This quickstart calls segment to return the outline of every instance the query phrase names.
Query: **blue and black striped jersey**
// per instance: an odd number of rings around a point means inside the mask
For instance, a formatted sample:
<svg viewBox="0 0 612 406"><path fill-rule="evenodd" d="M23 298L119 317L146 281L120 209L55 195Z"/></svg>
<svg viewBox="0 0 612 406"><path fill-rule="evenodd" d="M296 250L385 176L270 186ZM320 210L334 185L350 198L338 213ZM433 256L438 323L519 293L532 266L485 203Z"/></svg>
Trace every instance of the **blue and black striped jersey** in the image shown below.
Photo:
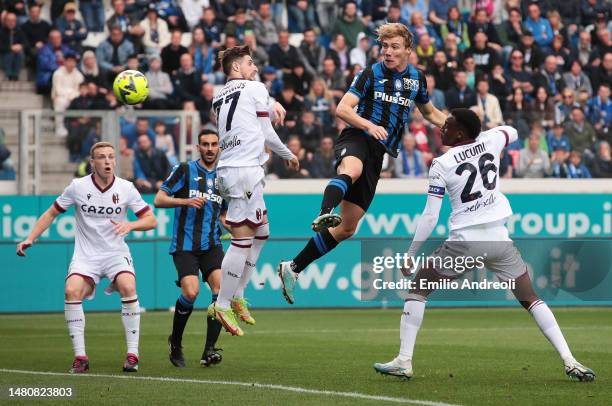
<svg viewBox="0 0 612 406"><path fill-rule="evenodd" d="M387 139L381 141L388 153L394 157L398 156L405 124L409 123L409 113L416 104L427 104L429 100L426 80L424 74L413 66L409 64L403 72L392 71L385 66L383 62L378 62L358 72L348 91L360 98L357 110L357 114L375 124L385 128L388 135Z"/></svg>
<svg viewBox="0 0 612 406"><path fill-rule="evenodd" d="M209 171L197 161L191 161L174 166L171 173L160 188L170 195L179 198L193 198L199 196L206 198L206 202L202 209L196 209L192 207L179 206L175 208L172 242L170 248L170 253L181 251L194 251L207 250L222 243L220 239L222 232L220 221L220 213L226 209L226 205L219 192L216 174L216 170Z"/></svg>

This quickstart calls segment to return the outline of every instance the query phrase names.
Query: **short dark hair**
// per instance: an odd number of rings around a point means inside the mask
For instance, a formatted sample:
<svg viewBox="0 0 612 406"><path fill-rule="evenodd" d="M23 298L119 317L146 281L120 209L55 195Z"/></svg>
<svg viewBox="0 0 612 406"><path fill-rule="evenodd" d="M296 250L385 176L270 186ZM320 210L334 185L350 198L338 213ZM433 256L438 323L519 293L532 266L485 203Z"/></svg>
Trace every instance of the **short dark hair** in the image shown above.
<svg viewBox="0 0 612 406"><path fill-rule="evenodd" d="M236 46L223 51L219 52L219 59L223 69L224 75L229 75L231 71L232 64L235 60L251 54L250 48L246 45L242 46Z"/></svg>
<svg viewBox="0 0 612 406"><path fill-rule="evenodd" d="M469 109L465 108L458 108L451 110L452 116L456 119L457 123L464 128L467 132L467 136L472 139L477 138L481 131L482 125L480 120L477 114L473 111Z"/></svg>
<svg viewBox="0 0 612 406"><path fill-rule="evenodd" d="M206 129L202 129L198 135L198 144L200 143L200 139L202 136L209 135L214 135L218 137L219 137L218 133L214 130L205 128Z"/></svg>

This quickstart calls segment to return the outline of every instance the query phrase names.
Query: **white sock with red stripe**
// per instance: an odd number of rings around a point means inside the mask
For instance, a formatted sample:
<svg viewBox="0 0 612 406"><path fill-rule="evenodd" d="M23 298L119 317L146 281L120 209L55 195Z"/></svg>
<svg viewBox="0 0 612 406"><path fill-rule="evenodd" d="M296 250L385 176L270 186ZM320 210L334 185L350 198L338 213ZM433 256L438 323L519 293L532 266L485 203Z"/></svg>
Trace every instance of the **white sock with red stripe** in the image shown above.
<svg viewBox="0 0 612 406"><path fill-rule="evenodd" d="M408 362L412 360L413 352L417 335L422 323L426 302L426 298L416 294L409 294L404 305L404 310L401 317L400 328L400 349L398 358L402 362Z"/></svg>
<svg viewBox="0 0 612 406"><path fill-rule="evenodd" d="M241 279L245 266L246 261L253 244L253 237L245 238L232 238L230 247L226 252L222 264L222 274L220 290L217 300L217 306L226 309L230 307L230 301L237 289Z"/></svg>
<svg viewBox="0 0 612 406"><path fill-rule="evenodd" d="M252 274L264 245L269 236L269 223L266 223L259 226L256 231L252 246L247 257L241 278L238 286L233 296L238 297L244 297L244 291L250 280Z"/></svg>
<svg viewBox="0 0 612 406"><path fill-rule="evenodd" d="M541 331L551 343L557 351L562 359L562 360L573 359L572 354L552 312L543 300L538 299L531 304L528 309Z"/></svg>
<svg viewBox="0 0 612 406"><path fill-rule="evenodd" d="M65 301L65 318L71 339L75 357L82 356L86 356L85 347L84 331L85 329L85 318L82 303L82 301Z"/></svg>
<svg viewBox="0 0 612 406"><path fill-rule="evenodd" d="M138 298L135 294L134 296L121 298L122 306L121 312L123 325L125 332L127 347L127 353L131 353L138 356L139 352L139 342L140 320L140 308Z"/></svg>

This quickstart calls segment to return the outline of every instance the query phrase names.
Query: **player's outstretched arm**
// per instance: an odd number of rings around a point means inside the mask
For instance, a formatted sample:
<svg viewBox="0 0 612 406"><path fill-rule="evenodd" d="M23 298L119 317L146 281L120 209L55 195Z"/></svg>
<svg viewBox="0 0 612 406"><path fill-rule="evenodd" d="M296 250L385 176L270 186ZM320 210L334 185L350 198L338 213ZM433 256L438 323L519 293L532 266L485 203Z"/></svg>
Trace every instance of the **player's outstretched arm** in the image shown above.
<svg viewBox="0 0 612 406"><path fill-rule="evenodd" d="M40 235L48 229L60 212L53 204L48 210L39 217L34 226L32 231L26 239L18 244L16 251L17 255L21 256L25 256L25 250L33 245L33 244Z"/></svg>
<svg viewBox="0 0 612 406"><path fill-rule="evenodd" d="M171 196L164 190L160 189L157 193L154 200L154 206L157 208L175 208L181 206L192 207L197 209L201 209L206 202L206 199L202 197L196 197L188 199L182 198L178 198Z"/></svg>
<svg viewBox="0 0 612 406"><path fill-rule="evenodd" d="M439 110L430 102L424 104L417 104L418 109L424 117L426 119L439 128L443 126L447 117L448 116Z"/></svg>
<svg viewBox="0 0 612 406"><path fill-rule="evenodd" d="M353 127L366 131L373 137L380 140L383 140L387 138L387 132L385 128L374 124L368 120L361 117L356 113L355 108L359 102L359 97L351 92L347 92L343 97L339 103L336 110L336 115Z"/></svg>

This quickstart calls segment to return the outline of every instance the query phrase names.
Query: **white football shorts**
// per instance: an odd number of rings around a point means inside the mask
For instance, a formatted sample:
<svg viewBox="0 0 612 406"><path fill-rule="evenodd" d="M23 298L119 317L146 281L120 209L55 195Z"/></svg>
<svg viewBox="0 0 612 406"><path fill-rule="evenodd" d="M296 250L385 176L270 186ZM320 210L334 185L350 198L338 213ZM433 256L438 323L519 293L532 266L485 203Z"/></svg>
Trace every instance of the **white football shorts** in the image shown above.
<svg viewBox="0 0 612 406"><path fill-rule="evenodd" d="M70 264L66 279L75 275L79 275L93 282L94 288L91 295L86 298L90 300L95 297L95 288L103 278L108 278L112 283L105 289L105 293L109 295L116 290L115 281L116 277L121 273L126 272L133 274L135 277L135 271L130 253L117 253L116 255L87 258L73 258Z"/></svg>
<svg viewBox="0 0 612 406"><path fill-rule="evenodd" d="M267 212L263 195L264 185L264 169L260 166L253 166L251 167L224 167L217 169L217 177L219 180L219 186L220 192L228 205L228 210L226 216L226 222L231 226L238 226L247 224L252 227L258 227L263 223L263 219Z"/></svg>

